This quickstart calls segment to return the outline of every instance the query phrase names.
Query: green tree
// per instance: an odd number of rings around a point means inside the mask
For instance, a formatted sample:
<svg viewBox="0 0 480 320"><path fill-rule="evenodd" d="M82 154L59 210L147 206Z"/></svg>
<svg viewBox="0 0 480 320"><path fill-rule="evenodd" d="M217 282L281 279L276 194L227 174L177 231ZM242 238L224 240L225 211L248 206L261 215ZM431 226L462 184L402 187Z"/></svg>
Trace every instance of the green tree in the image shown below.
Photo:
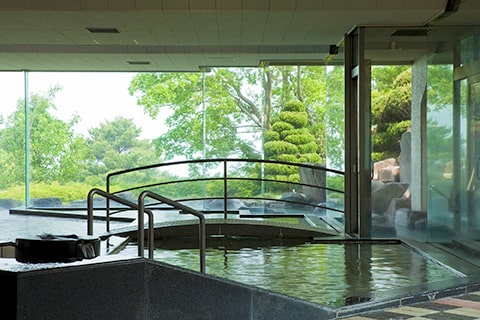
<svg viewBox="0 0 480 320"><path fill-rule="evenodd" d="M397 158L400 152L399 143L402 134L409 128L411 120L412 71L411 66L377 66L372 69L372 106L373 122L375 129L373 136L373 160L376 161L392 157ZM452 84L453 70L451 65L430 65L428 68L428 80L427 96L429 112L437 111L451 106L453 99L453 91ZM438 131L434 130L428 135L441 139L445 139L445 133L443 129ZM449 144L445 143L440 145L434 144L437 150L443 149L450 150ZM438 125L432 122L428 127L438 127Z"/></svg>
<svg viewBox="0 0 480 320"><path fill-rule="evenodd" d="M261 158L261 144L254 141L262 141L262 132L271 129L272 120L280 111L287 101L294 99L305 103L309 123L308 130L314 135L317 146L316 152L325 158L325 111L326 105L325 92L326 67L275 66L266 68L216 69L207 74L187 73L173 73L139 74L131 82L130 93L136 96L139 105L143 106L145 112L154 118L166 115L165 121L169 129L167 133L154 140L158 152L167 160L180 156L190 159L205 157L209 158L235 156L246 158ZM245 128L250 132L250 139L238 132ZM203 130L203 109L206 117L205 136Z"/></svg>
<svg viewBox="0 0 480 320"><path fill-rule="evenodd" d="M410 67L395 66L393 67L382 67L374 68L373 78L375 79L372 89L372 121L375 128L373 134L373 152L372 157L374 161L377 161L392 157L397 158L400 152L399 141L402 134L410 127L411 119L412 70ZM387 83L393 80L390 85Z"/></svg>
<svg viewBox="0 0 480 320"><path fill-rule="evenodd" d="M28 101L28 130L25 129L25 109L23 100L18 100L16 111L9 116L5 124L5 128L0 131L0 152L2 161L1 183L3 187L24 182L25 144L25 132L28 131L30 155L29 161L30 165L30 178L32 182L42 182L49 183L53 181L62 182L81 179L83 175L82 168L84 168L82 163L86 152L83 138L75 134L73 128L78 121L78 117L73 117L70 121L66 122L54 116L51 112L57 108L53 102L56 94L60 88L54 86L45 96L38 94L32 94Z"/></svg>
<svg viewBox="0 0 480 320"><path fill-rule="evenodd" d="M344 166L345 134L345 120L344 111L345 107L344 98L344 69L342 65L328 68L325 81L326 83L325 120L319 119L318 122L324 122L325 129L319 132L324 132L325 136L326 149L324 152L326 160L326 164L329 168L343 170ZM322 155L322 151L320 150L319 154ZM315 135L317 140L319 135Z"/></svg>
<svg viewBox="0 0 480 320"><path fill-rule="evenodd" d="M250 110L249 116L256 117L250 108L257 105L253 102L244 102L243 94L238 87L232 87L225 84L237 81L235 73L219 71L203 75L199 73L145 73L137 75L131 82L130 93L138 96L138 104L144 106L144 111L154 119L169 114L165 118L165 123L169 128L168 132L154 140L157 153L167 160L170 160L177 156L183 156L188 159L202 158L204 153L207 158L224 157L234 154L248 155L250 157L258 157L251 142L243 139L237 135L239 126L247 122L247 114L241 111L246 109ZM203 109L207 120L204 127ZM202 85L205 80L205 91Z"/></svg>
<svg viewBox="0 0 480 320"><path fill-rule="evenodd" d="M278 115L272 119L272 128L265 133L265 145L264 143L265 157L269 159L293 163L318 163L321 159L317 152L318 147L314 137L308 129L308 116L305 105L299 101L290 101L283 106ZM278 180L291 181L299 181L298 169L294 167L272 165L265 166L266 175L271 176Z"/></svg>
<svg viewBox="0 0 480 320"><path fill-rule="evenodd" d="M149 140L143 139L139 139L141 133L141 129L135 125L132 119L121 117L117 117L110 121L103 121L98 127L89 129L89 137L86 139L88 147L92 155L91 159L88 163L88 168L90 175L104 178L107 173L114 171L151 164L159 162L158 158L155 154L153 146Z"/></svg>

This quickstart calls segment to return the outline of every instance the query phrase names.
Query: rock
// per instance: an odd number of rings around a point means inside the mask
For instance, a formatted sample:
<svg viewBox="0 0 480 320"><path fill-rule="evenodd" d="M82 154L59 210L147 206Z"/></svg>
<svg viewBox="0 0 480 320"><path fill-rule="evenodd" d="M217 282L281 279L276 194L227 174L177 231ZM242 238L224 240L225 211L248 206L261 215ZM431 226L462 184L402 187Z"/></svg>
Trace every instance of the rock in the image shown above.
<svg viewBox="0 0 480 320"><path fill-rule="evenodd" d="M310 202L304 194L300 193L292 192L287 192L289 193L282 194L280 200L286 201L284 207L284 208L289 209L298 209L305 210L305 206L309 204L310 204Z"/></svg>
<svg viewBox="0 0 480 320"><path fill-rule="evenodd" d="M399 208L401 209L396 210L394 219L395 225L399 226L408 227L410 219L411 211L409 208Z"/></svg>
<svg viewBox="0 0 480 320"><path fill-rule="evenodd" d="M388 167L395 166L397 164L395 159L394 158L390 158L388 159L387 159L380 161L374 163L374 174L373 178L374 180L378 180L379 172L381 170Z"/></svg>
<svg viewBox="0 0 480 320"><path fill-rule="evenodd" d="M403 133L400 140L400 144L401 152L399 157L400 169L400 182L411 183L411 131L406 131L408 132Z"/></svg>
<svg viewBox="0 0 480 320"><path fill-rule="evenodd" d="M8 209L21 206L24 204L21 201L12 199L0 199L0 208L4 208Z"/></svg>
<svg viewBox="0 0 480 320"><path fill-rule="evenodd" d="M319 187L302 186L302 191L305 196L309 199L311 203L320 203L326 201L326 190L324 189L326 186L326 171L320 169L322 168L326 168L324 164L307 163L305 164L317 166L319 167L319 169L316 169L308 167L299 167L299 171L300 179L301 183Z"/></svg>
<svg viewBox="0 0 480 320"><path fill-rule="evenodd" d="M393 182L398 182L400 179L400 167L398 166L388 166L384 168L381 168L378 172L377 176L379 181L383 181L388 182L388 181Z"/></svg>
<svg viewBox="0 0 480 320"><path fill-rule="evenodd" d="M248 203L240 199L227 199L227 210L233 211L238 210L242 208L248 207L250 205ZM222 199L214 199L212 200L206 204L206 209L209 210L223 210L224 208L224 200Z"/></svg>
<svg viewBox="0 0 480 320"><path fill-rule="evenodd" d="M37 207L44 207L46 208L51 207L58 207L62 205L62 202L60 198L56 197L47 197L43 198L36 198L31 200L31 202L32 206Z"/></svg>
<svg viewBox="0 0 480 320"><path fill-rule="evenodd" d="M409 184L406 183L392 182L385 183L377 181L372 181L372 212L379 214L385 214L390 205L392 199L397 198L401 198L405 192L408 188Z"/></svg>
<svg viewBox="0 0 480 320"><path fill-rule="evenodd" d="M398 210L405 209L410 210L411 206L411 199L407 197L403 198L394 198L392 199L388 208L385 214L386 219L388 223L392 224L395 222L397 213L400 211Z"/></svg>

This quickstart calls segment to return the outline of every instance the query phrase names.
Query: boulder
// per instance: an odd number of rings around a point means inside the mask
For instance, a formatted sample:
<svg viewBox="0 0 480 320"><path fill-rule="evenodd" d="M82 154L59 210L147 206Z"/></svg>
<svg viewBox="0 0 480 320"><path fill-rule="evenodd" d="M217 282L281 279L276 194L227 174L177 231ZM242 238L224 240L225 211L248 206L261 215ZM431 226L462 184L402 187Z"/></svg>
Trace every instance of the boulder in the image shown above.
<svg viewBox="0 0 480 320"><path fill-rule="evenodd" d="M227 210L234 211L241 209L239 208L244 208L249 206L249 204L245 201L241 199L227 199ZM222 199L213 199L206 204L206 209L209 210L224 210L224 200Z"/></svg>
<svg viewBox="0 0 480 320"><path fill-rule="evenodd" d="M411 132L409 131L404 132L401 137L400 144L401 152L399 157L400 171L400 182L411 183Z"/></svg>
<svg viewBox="0 0 480 320"><path fill-rule="evenodd" d="M62 205L62 202L60 198L56 197L46 197L44 198L36 198L31 200L31 204L35 207L46 207L44 208L53 207L58 207Z"/></svg>
<svg viewBox="0 0 480 320"><path fill-rule="evenodd" d="M0 208L4 208L8 209L16 207L19 207L23 205L23 204L21 201L12 199L0 199Z"/></svg>
<svg viewBox="0 0 480 320"><path fill-rule="evenodd" d="M302 191L304 195L308 198L310 202L315 203L320 203L326 201L326 189L325 191L326 183L326 171L321 169L326 167L324 164L308 163L305 164L312 165L319 167L319 169L308 167L299 167L299 171L300 179L301 183L310 185L318 187L302 186Z"/></svg>
<svg viewBox="0 0 480 320"><path fill-rule="evenodd" d="M387 159L380 161L374 163L374 174L373 178L374 180L378 180L379 178L379 171L385 168L389 167L396 166L397 162L396 159L392 158L388 158L390 159Z"/></svg>
<svg viewBox="0 0 480 320"><path fill-rule="evenodd" d="M393 182L389 182L385 183L377 181L372 181L372 212L381 215L385 214L390 205L391 201L396 198L402 198L402 197L410 185L406 183Z"/></svg>
<svg viewBox="0 0 480 320"><path fill-rule="evenodd" d="M378 180L387 182L388 181L396 182L400 181L400 167L398 166L386 166L388 167L381 168L378 172L377 177L378 175Z"/></svg>
<svg viewBox="0 0 480 320"><path fill-rule="evenodd" d="M399 210L405 209L409 211L411 207L411 200L408 196L403 198L394 198L392 199L388 208L385 214L386 221L391 224L395 223L396 218L396 214L400 211Z"/></svg>
<svg viewBox="0 0 480 320"><path fill-rule="evenodd" d="M304 210L306 205L310 204L310 202L304 194L300 193L293 192L290 192L282 194L280 200L286 201L285 202L284 208L289 209L299 209Z"/></svg>

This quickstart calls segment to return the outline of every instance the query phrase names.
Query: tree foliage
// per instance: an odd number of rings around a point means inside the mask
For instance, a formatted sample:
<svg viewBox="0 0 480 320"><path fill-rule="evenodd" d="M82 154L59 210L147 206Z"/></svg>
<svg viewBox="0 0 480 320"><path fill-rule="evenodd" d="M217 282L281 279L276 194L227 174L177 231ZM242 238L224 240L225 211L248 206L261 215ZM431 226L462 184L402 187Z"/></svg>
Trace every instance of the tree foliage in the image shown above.
<svg viewBox="0 0 480 320"><path fill-rule="evenodd" d="M321 159L317 152L318 147L315 141L315 137L308 129L308 117L305 105L299 101L290 101L285 104L278 115L272 119L272 129L266 132L264 148L266 158L285 162L298 163L318 163ZM279 166L271 164L265 167L266 176L270 176L278 180L289 181L300 181L296 167Z"/></svg>
<svg viewBox="0 0 480 320"><path fill-rule="evenodd" d="M81 179L84 157L86 153L84 141L74 134L73 126L77 123L78 118L74 117L67 123L54 116L51 112L57 108L53 102L55 95L59 88L55 86L44 96L37 94L32 94L28 101L27 109L29 116L28 127L25 131L25 108L23 99L19 101L15 112L8 117L5 128L0 131L0 151L4 163L1 180L3 185L10 185L24 180L25 162L25 134L28 130L30 156L29 160L30 166L30 177L33 182L48 182L57 181L62 182Z"/></svg>
<svg viewBox="0 0 480 320"><path fill-rule="evenodd" d="M169 129L167 133L154 140L155 147L159 155L168 160L178 156L182 156L188 159L202 158L204 152L206 158L224 157L234 154L240 154L255 157L255 150L251 143L242 139L237 134L237 127L246 120L247 114L237 108L239 98L242 94L236 81L236 75L231 72L216 72L214 77L203 75L199 73L143 73L136 76L132 81L129 93L137 95L138 103L144 107L144 111L153 118L169 114L164 119ZM207 91L203 87L203 81L206 81ZM231 87L226 86L225 82L233 83ZM207 120L204 128L204 118ZM235 92L235 96L228 93ZM205 109L205 117L202 116ZM241 106L246 109L245 104Z"/></svg>
<svg viewBox="0 0 480 320"><path fill-rule="evenodd" d="M161 73L139 74L132 81L129 89L131 94L136 96L138 104L143 107L145 113L154 118L164 114L168 129L167 133L155 139L156 151L168 160L177 157L189 159L227 157L232 156L244 158L261 158L263 134L267 134L275 123L274 119L280 115L280 111L288 101L295 100L301 101L305 106L305 112L300 115L283 111L284 122L306 127L313 136L316 150L321 159L325 159L326 153L325 115L326 105L326 67L275 66L266 68L214 69L208 73Z"/></svg>
<svg viewBox="0 0 480 320"><path fill-rule="evenodd" d="M344 111L345 107L344 98L344 70L343 66L336 66L328 69L326 75L326 91L325 95L326 99L325 103L326 107L324 114L318 116L323 117L325 124L325 130L318 130L325 135L324 139L326 142L324 149L319 149L319 155L325 155L326 164L329 168L343 170L344 166L345 134L345 115ZM315 134L317 140L322 139L320 134ZM319 118L320 123L323 118Z"/></svg>
<svg viewBox="0 0 480 320"><path fill-rule="evenodd" d="M399 141L403 133L410 127L411 121L412 70L411 66L377 66L372 69L372 121L374 126L373 139L373 160L376 161L392 157L397 158L400 152ZM440 110L451 105L453 100L453 94L452 83L453 71L451 65L430 65L428 68L428 83L427 94L429 113ZM439 125L436 124L429 124L429 136L438 137L445 140L443 129L438 131L431 129ZM436 148L440 148L440 145L434 144Z"/></svg>
<svg viewBox="0 0 480 320"><path fill-rule="evenodd" d="M155 154L153 146L150 141L144 139L140 139L141 130L131 119L119 116L111 120L107 120L99 124L99 126L89 130L89 136L86 140L87 145L92 155L92 159L88 164L89 175L103 178L110 172L142 166L160 162L158 158ZM136 180L145 180L146 177L135 176Z"/></svg>
<svg viewBox="0 0 480 320"><path fill-rule="evenodd" d="M397 158L400 152L399 141L402 134L410 127L411 119L412 70L410 67L398 66L393 67L378 67L374 68L373 76L376 81L372 91L372 121L374 126L373 135L373 152L372 157L374 161L377 161L392 157Z"/></svg>
<svg viewBox="0 0 480 320"><path fill-rule="evenodd" d="M0 131L0 163L2 167L0 174L0 187L4 188L21 184L25 181L25 141L29 141L29 155L30 181L35 185L52 185L56 183L64 184L73 182L104 183L106 174L111 171L139 166L159 162L150 141L138 139L142 130L136 126L131 119L119 117L112 120L108 120L89 130L90 136L86 138L81 135L75 133L74 127L80 120L78 116L73 116L71 120L65 121L53 115L57 107L54 103L56 93L61 89L55 86L44 95L35 93L29 97L27 109L28 115L28 126L25 130L25 105L23 99L19 100L15 111L6 120L4 126ZM28 139L24 136L27 131Z"/></svg>

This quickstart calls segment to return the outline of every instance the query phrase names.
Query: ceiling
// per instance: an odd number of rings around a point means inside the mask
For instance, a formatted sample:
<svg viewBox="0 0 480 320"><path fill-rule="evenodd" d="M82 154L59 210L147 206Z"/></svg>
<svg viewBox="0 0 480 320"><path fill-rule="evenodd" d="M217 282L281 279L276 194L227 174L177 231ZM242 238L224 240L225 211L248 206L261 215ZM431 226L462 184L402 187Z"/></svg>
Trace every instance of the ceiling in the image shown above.
<svg viewBox="0 0 480 320"><path fill-rule="evenodd" d="M329 55L332 46L340 45L345 34L355 26L385 26L410 27L427 26L480 25L480 0L403 0L228 0L0 0L0 70L65 71L198 71L203 67L232 66L258 66L264 61L268 63L321 63L327 58L333 58L332 62L342 62L342 47L337 55ZM451 12L444 12L453 2L461 4Z"/></svg>

